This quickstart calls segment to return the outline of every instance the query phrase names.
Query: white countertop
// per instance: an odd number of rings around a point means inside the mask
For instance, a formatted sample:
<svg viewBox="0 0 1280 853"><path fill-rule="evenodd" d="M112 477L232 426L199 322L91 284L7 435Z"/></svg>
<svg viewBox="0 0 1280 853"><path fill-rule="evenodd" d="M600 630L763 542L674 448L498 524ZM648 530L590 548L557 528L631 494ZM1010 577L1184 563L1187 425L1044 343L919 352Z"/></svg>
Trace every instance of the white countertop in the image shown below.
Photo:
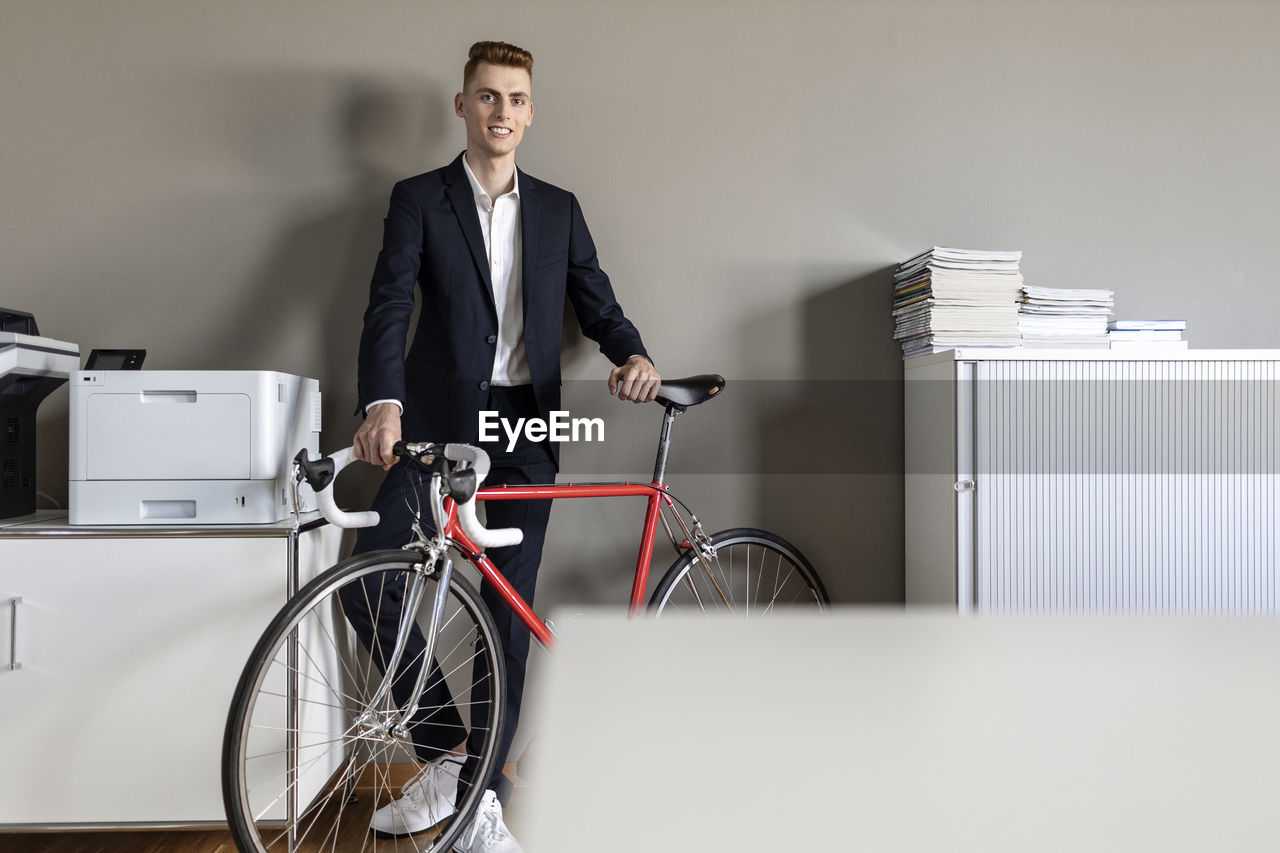
<svg viewBox="0 0 1280 853"><path fill-rule="evenodd" d="M1280 349L1192 349L1180 350L1164 349L1154 346L1149 349L1127 348L1123 350L1070 348L1066 349L1009 347L963 347L936 353L922 354L904 359L904 369L935 364L962 361L1014 360L1021 361L1280 361Z"/></svg>
<svg viewBox="0 0 1280 853"><path fill-rule="evenodd" d="M33 514L0 520L0 539L31 536L58 536L96 538L119 537L287 537L294 528L293 517L278 522L261 524L193 525L70 525L67 510L40 510ZM309 529L326 523L317 510L302 514L300 528Z"/></svg>

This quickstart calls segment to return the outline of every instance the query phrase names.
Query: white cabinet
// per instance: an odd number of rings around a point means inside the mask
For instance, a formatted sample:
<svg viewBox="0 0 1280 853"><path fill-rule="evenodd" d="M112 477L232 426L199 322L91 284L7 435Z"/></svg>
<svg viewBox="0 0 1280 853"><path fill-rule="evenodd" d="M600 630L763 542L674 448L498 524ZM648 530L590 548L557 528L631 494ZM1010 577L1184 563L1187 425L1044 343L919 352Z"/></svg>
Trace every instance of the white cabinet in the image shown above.
<svg viewBox="0 0 1280 853"><path fill-rule="evenodd" d="M1135 352L960 349L905 361L906 496L906 588L908 604L944 604L966 610L1179 613L1280 613L1280 586L1276 570L1280 541L1275 522L1280 504L1280 350L1208 350L1146 355Z"/></svg>
<svg viewBox="0 0 1280 853"><path fill-rule="evenodd" d="M232 528L68 528L64 518L0 526L0 724L5 736L0 771L0 825L19 826L218 823L225 821L220 788L220 746L234 686L256 640L285 600L292 570L300 583L337 560L341 531L309 520L300 534L292 535L292 523Z"/></svg>

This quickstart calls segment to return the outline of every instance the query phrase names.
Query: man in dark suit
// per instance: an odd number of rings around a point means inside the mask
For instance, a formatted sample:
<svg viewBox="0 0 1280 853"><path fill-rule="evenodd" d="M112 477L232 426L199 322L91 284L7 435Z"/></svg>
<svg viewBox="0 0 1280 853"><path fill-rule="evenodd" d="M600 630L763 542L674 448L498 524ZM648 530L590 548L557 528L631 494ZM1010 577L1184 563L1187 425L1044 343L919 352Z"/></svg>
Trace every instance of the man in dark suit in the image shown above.
<svg viewBox="0 0 1280 853"><path fill-rule="evenodd" d="M410 519L401 496L408 473L390 452L402 435L412 440L477 442L480 411L495 411L503 418L540 417L560 408L561 325L567 298L583 331L615 365L608 378L609 392L640 404L656 397L660 381L635 327L627 320L596 257L596 251L575 196L516 169L515 152L533 116L530 53L512 45L482 41L472 47L454 110L466 122L467 150L446 167L397 183L392 192L383 243L374 272L359 354L359 407L367 418L353 439L356 456L389 472L373 503L383 522L358 536L357 552L402 545L408 541ZM518 720L529 641L528 631L486 586L484 593L503 641L509 693L495 776L484 783L489 790L460 850L519 851L501 820L501 807L511 788L501 772ZM373 830L397 836L425 829L452 812L451 793L460 771L448 752L458 745L414 740L420 759L430 762L425 780L406 787L404 798L375 812ZM488 553L521 596L532 603L550 501L500 501L487 503L489 527L521 527L523 544ZM559 448L549 441L531 442L523 437L512 451L503 444L488 447L494 464L487 483L525 484L554 482ZM410 349L404 354L417 283L422 307ZM388 629L371 621L356 628L367 639Z"/></svg>

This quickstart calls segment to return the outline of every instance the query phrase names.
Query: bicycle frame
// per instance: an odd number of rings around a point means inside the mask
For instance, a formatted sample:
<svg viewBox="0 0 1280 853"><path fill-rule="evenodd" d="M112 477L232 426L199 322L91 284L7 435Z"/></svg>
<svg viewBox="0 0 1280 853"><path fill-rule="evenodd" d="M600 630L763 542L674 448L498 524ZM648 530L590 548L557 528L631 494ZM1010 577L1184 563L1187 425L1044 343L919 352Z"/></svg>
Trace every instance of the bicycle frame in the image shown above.
<svg viewBox="0 0 1280 853"><path fill-rule="evenodd" d="M679 543L668 524L666 529L677 552L692 547L692 536L678 512L664 480L672 426L677 415L685 412L684 408L672 405L665 412L652 482L646 483L633 482L518 486L501 486L482 489L475 494L480 501L624 497L647 497L647 506L628 609L633 616L643 609L658 522L664 505L672 511L684 534L684 541ZM457 521L456 504L450 499L445 499L446 535L459 546L488 582L539 642L548 647L553 646L554 638L552 632L531 607L516 591L482 551L464 533ZM696 527L701 527L696 517L691 515Z"/></svg>

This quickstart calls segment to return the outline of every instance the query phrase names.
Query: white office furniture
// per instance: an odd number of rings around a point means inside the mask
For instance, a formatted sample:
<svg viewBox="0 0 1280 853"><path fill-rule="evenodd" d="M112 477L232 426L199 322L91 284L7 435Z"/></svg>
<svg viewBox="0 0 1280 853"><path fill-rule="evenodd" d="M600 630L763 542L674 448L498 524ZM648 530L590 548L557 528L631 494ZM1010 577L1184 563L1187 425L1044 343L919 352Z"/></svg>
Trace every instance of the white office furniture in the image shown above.
<svg viewBox="0 0 1280 853"><path fill-rule="evenodd" d="M1272 619L1157 619L1091 616L958 618L947 613L841 610L817 618L785 611L768 620L633 620L601 610L565 622L534 711L543 719L530 781L512 814L513 831L528 850L558 853L649 853L762 853L847 850L892 853L1181 853L1274 851L1280 736L1275 720L1280 622ZM802 727L816 747L776 749L762 734L789 725ZM645 826L670 828L657 844ZM601 774L601 760L624 771Z"/></svg>
<svg viewBox="0 0 1280 853"><path fill-rule="evenodd" d="M225 821L220 786L220 757L223 732L234 686L257 638L294 587L337 560L341 532L308 515L296 534L291 522L247 527L90 528L69 526L65 518L45 514L0 524L0 725L5 735L0 767L0 828L93 827L218 824Z"/></svg>
<svg viewBox="0 0 1280 853"><path fill-rule="evenodd" d="M961 610L1280 613L1280 590L1275 569L1280 546L1275 524L1280 506L1280 351L1195 350L1168 354L1095 350L960 349L906 360L906 588L908 604L948 604Z"/></svg>

